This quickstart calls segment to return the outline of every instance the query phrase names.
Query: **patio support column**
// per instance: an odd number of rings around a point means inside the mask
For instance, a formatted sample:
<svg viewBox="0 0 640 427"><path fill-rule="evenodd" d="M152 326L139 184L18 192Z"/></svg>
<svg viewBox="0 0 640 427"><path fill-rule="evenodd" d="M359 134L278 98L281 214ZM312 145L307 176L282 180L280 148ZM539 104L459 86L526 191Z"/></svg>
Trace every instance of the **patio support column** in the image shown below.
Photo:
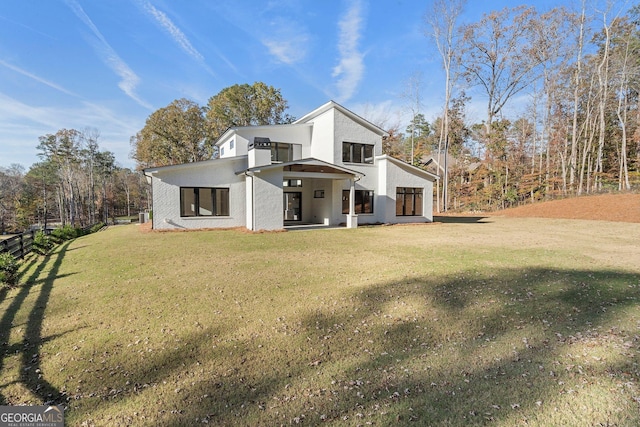
<svg viewBox="0 0 640 427"><path fill-rule="evenodd" d="M347 216L347 228L357 228L358 224L358 218L355 212L355 179L350 179L350 186L349 209L349 213Z"/></svg>

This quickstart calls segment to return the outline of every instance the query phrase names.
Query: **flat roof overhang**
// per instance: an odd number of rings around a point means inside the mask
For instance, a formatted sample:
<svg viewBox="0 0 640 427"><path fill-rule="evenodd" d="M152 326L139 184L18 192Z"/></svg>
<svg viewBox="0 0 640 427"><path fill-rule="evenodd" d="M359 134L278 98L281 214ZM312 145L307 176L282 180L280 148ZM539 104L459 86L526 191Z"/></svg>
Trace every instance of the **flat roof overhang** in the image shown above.
<svg viewBox="0 0 640 427"><path fill-rule="evenodd" d="M283 170L283 176L288 178L299 177L334 179L359 179L365 174L340 166L312 158L288 162L271 164L262 166L258 166L248 169L241 173L258 173L265 171L279 169Z"/></svg>

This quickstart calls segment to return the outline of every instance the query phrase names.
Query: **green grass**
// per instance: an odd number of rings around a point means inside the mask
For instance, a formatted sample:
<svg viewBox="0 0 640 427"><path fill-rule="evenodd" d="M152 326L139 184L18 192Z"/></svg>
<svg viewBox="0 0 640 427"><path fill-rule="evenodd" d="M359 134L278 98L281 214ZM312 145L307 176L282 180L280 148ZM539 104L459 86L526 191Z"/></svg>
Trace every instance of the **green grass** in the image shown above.
<svg viewBox="0 0 640 427"><path fill-rule="evenodd" d="M24 261L21 287L0 293L0 405L61 403L67 406L66 425L274 425L335 423L342 425L640 425L639 383L640 267L638 260L639 224L560 220L487 218L474 222L260 234L225 231L141 233L138 225L117 226L64 244L49 256Z"/></svg>

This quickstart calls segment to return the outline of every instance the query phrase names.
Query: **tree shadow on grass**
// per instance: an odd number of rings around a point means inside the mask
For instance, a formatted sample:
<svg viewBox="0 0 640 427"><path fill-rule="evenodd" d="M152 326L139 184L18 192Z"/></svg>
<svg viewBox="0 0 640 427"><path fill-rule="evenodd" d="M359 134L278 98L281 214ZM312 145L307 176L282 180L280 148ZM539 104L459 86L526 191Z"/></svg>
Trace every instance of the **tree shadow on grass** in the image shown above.
<svg viewBox="0 0 640 427"><path fill-rule="evenodd" d="M54 282L59 277L58 272L70 241L60 245L56 251L43 257L38 266L28 278L24 279L24 274L38 259L34 257L30 260L30 264L22 269L21 279L24 283L4 312L0 321L0 372L4 367L4 358L17 353L21 353L20 382L44 404L62 404L66 400L62 394L45 379L40 366L40 349L43 343L56 337L43 338L41 335L44 316ZM9 341L12 329L16 326L15 317L22 308L28 297L39 292L28 316L22 343L10 346ZM38 280L44 268L54 259L52 267L45 278ZM0 394L0 404L9 403L4 395Z"/></svg>
<svg viewBox="0 0 640 427"><path fill-rule="evenodd" d="M501 270L485 275L465 271L451 277L418 277L398 282L378 283L347 294L341 304L320 306L312 312L300 313L296 328L276 343L251 339L222 339L211 353L212 338L232 332L208 330L184 341L179 348L142 362L134 382L171 381L179 369L194 373L191 384L169 396L165 394L156 421L162 425L185 426L207 421L217 425L270 425L296 423L316 425L331 421L347 424L407 425L483 425L494 422L513 423L612 425L640 421L636 394L638 390L637 337L625 330L611 332L622 316L632 310L637 319L640 275L620 272L531 268L522 270ZM220 365L216 370L198 373L201 354L207 354ZM601 390L613 394L614 405L604 400L588 401ZM625 383L628 390L612 390L616 383ZM585 396L584 408L570 406ZM608 360L605 355L611 351L620 353ZM561 414L554 419L554 405ZM269 360L279 360L269 367ZM123 393L122 400L132 395Z"/></svg>

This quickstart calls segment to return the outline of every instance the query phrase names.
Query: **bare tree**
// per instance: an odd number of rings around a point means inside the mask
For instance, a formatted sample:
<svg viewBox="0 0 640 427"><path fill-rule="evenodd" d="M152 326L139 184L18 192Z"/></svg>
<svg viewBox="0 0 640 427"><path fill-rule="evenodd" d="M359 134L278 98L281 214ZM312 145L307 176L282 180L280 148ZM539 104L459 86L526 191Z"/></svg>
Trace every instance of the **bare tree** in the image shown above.
<svg viewBox="0 0 640 427"><path fill-rule="evenodd" d="M614 20L614 36L612 42L612 62L615 79L617 79L617 90L616 95L618 100L616 112L621 133L620 140L620 147L618 153L618 190L629 190L631 187L629 179L629 174L627 153L629 118L629 95L631 91L630 86L633 74L638 74L638 61L633 62L634 54L634 42L638 43L638 39L634 39L633 26L625 19Z"/></svg>
<svg viewBox="0 0 640 427"><path fill-rule="evenodd" d="M603 161L603 156L606 134L606 126L607 104L609 93L609 55L611 40L611 24L608 20L609 4L607 10L601 11L603 25L602 30L602 38L601 57L597 69L597 73L599 93L598 115L599 121L598 147L595 166L594 189L599 191L602 185L601 176L604 170Z"/></svg>
<svg viewBox="0 0 640 427"><path fill-rule="evenodd" d="M581 11L579 21L579 28L576 49L576 60L573 78L574 91L573 94L573 118L572 125L571 148L569 163L569 186L573 192L576 176L578 145L578 119L580 96L580 82L582 78L582 57L584 46L586 11L586 0L582 0L581 5Z"/></svg>
<svg viewBox="0 0 640 427"><path fill-rule="evenodd" d="M443 68L445 72L445 99L443 107L443 114L440 128L438 148L438 164L441 164L441 153L444 149L445 164L442 191L443 210L447 212L448 168L447 164L449 140L449 105L451 100L453 87L457 77L457 69L454 62L458 41L456 37L458 33L456 28L458 17L462 13L466 0L435 0L431 8L424 17L431 30L430 35L435 42L439 53L442 59ZM440 203L438 202L437 210L440 211Z"/></svg>
<svg viewBox="0 0 640 427"><path fill-rule="evenodd" d="M491 132L491 128L494 118L500 113L507 102L538 78L540 63L546 59L537 54L536 47L532 43L535 39L534 27L536 22L537 14L534 8L521 6L511 9L507 8L484 16L479 22L463 26L463 35L459 52L461 64L466 78L469 83L482 89L487 97L487 116L485 127L488 136Z"/></svg>
<svg viewBox="0 0 640 427"><path fill-rule="evenodd" d="M414 138L415 130L413 127L415 124L415 119L422 107L421 96L422 74L419 72L415 72L407 79L405 91L400 96L407 101L408 109L411 114L411 119L410 126L412 126L410 140L411 147L410 148L410 164L414 165L414 153L415 155Z"/></svg>

